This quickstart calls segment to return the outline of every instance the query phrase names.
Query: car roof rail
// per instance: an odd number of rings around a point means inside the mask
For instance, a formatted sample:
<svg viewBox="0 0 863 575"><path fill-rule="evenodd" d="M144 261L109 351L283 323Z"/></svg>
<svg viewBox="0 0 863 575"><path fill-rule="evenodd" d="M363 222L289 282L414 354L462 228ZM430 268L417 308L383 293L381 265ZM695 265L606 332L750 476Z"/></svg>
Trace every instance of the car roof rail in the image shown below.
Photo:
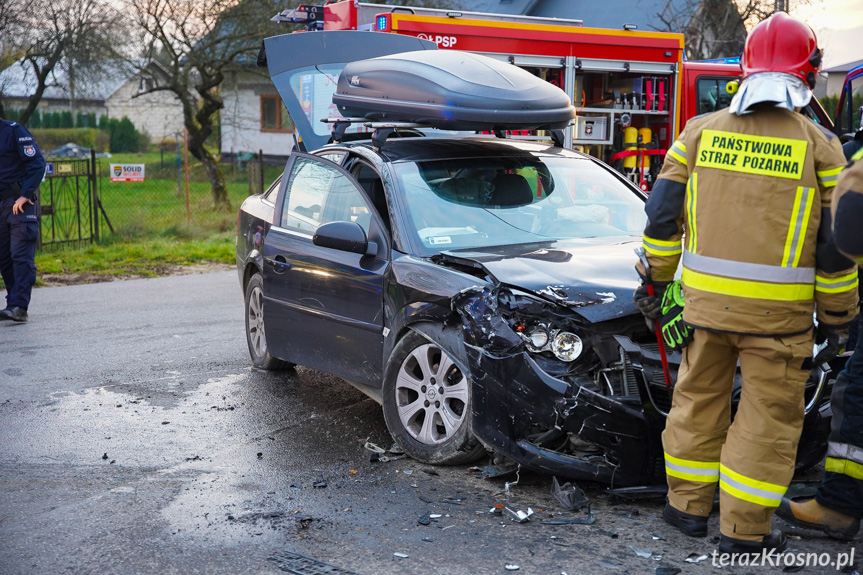
<svg viewBox="0 0 863 575"><path fill-rule="evenodd" d="M361 124L365 127L373 130L370 137L375 148L380 150L387 139L394 134L399 134L399 137L409 136L417 136L422 137L426 135L419 129L438 129L431 125L422 123L371 121L365 118L323 118L321 122L333 124L333 143L339 143L344 139L347 128L354 124ZM540 140L546 140L550 137L554 146L564 148L564 131L559 129L553 130L547 130L547 136L518 136L517 139ZM492 131L496 137L504 139L508 137L505 131L496 129Z"/></svg>

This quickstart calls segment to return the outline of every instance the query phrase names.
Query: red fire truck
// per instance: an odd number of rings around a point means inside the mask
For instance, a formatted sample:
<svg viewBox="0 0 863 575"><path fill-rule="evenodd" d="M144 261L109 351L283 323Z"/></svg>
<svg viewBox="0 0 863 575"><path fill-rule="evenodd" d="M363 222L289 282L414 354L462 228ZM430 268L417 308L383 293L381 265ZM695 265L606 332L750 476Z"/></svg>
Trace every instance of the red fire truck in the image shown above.
<svg viewBox="0 0 863 575"><path fill-rule="evenodd" d="M665 153L690 117L727 107L732 97L727 85L737 80L741 68L733 61L702 63L684 62L684 38L682 34L638 30L628 25L618 30L585 27L583 21L371 4L352 0L342 0L321 6L303 6L278 14L273 20L306 24L307 29L344 30L367 30L409 35L435 42L439 48L475 52L519 66L561 88L569 95L577 109L576 123L565 132L565 146L582 150L611 164L648 190L658 173ZM830 122L821 109L820 122Z"/></svg>

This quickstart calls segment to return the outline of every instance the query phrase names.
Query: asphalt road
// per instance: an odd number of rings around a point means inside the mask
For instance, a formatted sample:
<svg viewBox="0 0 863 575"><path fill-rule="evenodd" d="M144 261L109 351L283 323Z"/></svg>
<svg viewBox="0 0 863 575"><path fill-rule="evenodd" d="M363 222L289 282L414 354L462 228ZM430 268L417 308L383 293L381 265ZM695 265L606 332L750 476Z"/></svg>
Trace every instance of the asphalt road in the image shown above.
<svg viewBox="0 0 863 575"><path fill-rule="evenodd" d="M243 328L243 303L234 271L35 290L29 324L0 323L0 574L214 574L321 573L324 567L290 558L292 553L363 575L398 573L507 573L507 564L524 573L663 573L656 568L681 569L683 573L716 573L710 558L719 529L713 517L708 539L687 539L660 521L661 502L612 502L600 487L586 486L597 521L591 525L547 525L542 520L585 517L584 512L565 512L550 494L551 478L524 472L506 494L505 483L517 478L486 480L467 466L433 469L408 459L373 463L363 445L366 439L386 448L392 445L377 404L338 379L304 368L271 374L250 369ZM794 550L834 554L854 550L860 565L861 539L843 545L810 533L791 542ZM495 504L535 512L530 522L519 524L488 512ZM724 568L723 573L781 572L781 568ZM691 553L709 556L698 564L685 561ZM429 512L440 516L423 525L417 521ZM835 569L814 567L800 572L825 573Z"/></svg>

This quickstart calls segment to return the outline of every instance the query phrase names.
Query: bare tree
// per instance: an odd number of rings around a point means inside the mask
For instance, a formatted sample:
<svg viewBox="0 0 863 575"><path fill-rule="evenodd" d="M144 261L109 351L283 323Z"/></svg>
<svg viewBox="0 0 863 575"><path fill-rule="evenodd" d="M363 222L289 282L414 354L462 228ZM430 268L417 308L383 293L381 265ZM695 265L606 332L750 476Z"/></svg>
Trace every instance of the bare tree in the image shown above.
<svg viewBox="0 0 863 575"><path fill-rule="evenodd" d="M122 45L124 22L122 15L106 0L1 0L0 4L12 12L7 33L3 33L4 43L3 47L11 57L23 59L17 65L25 67L25 74L33 79L35 88L18 120L25 125L36 109L49 83L52 73L65 59L67 69L74 69L76 65L98 62L109 55L116 56L115 46Z"/></svg>
<svg viewBox="0 0 863 575"><path fill-rule="evenodd" d="M742 50L748 30L777 11L784 11L788 9L788 2L777 0L668 0L656 17L660 24L653 26L657 30L681 32L685 35L687 57L693 60L737 56ZM818 0L796 0L795 5L808 4Z"/></svg>
<svg viewBox="0 0 863 575"><path fill-rule="evenodd" d="M184 125L189 135L189 151L204 165L210 184L215 207L227 211L231 208L226 183L217 158L207 141L214 133L217 117L224 104L220 91L227 69L244 63L253 64L263 37L288 31L268 21L276 11L270 0L128 0L130 10L145 38L147 61L157 60L167 72L167 78L151 77L151 89L144 92L169 91L182 103ZM142 74L149 74L146 61L140 67Z"/></svg>

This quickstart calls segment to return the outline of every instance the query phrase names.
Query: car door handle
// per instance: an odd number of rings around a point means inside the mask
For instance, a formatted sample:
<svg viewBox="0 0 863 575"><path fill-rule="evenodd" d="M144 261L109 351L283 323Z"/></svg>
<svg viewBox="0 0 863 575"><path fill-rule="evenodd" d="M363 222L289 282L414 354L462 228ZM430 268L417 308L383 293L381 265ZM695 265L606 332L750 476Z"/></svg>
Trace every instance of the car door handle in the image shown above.
<svg viewBox="0 0 863 575"><path fill-rule="evenodd" d="M291 268L291 264L287 262L283 256L276 256L274 259L268 258L267 257L266 262L272 266L274 273L278 274L283 273Z"/></svg>

